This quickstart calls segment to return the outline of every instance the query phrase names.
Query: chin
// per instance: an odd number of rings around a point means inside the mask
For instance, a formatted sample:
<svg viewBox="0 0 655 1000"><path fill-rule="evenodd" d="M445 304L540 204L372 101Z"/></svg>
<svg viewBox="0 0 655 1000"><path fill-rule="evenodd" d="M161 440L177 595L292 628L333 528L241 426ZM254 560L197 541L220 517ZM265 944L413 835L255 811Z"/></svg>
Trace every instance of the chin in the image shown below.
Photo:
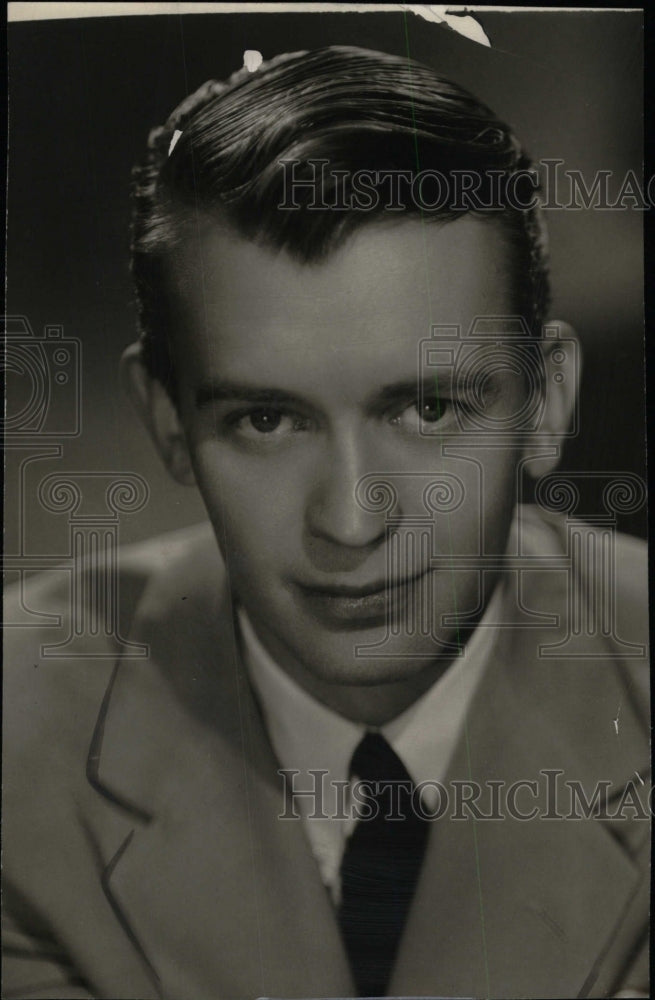
<svg viewBox="0 0 655 1000"><path fill-rule="evenodd" d="M356 646L366 647L372 644L370 638L352 644L349 653L345 649L342 655L335 656L334 650L322 651L316 646L310 652L311 659L302 657L305 669L317 679L325 683L355 686L371 686L403 682L417 676L427 669L435 665L438 658L436 644L429 650L418 650L409 642L389 644L382 656L373 649L363 649L358 655L355 651Z"/></svg>

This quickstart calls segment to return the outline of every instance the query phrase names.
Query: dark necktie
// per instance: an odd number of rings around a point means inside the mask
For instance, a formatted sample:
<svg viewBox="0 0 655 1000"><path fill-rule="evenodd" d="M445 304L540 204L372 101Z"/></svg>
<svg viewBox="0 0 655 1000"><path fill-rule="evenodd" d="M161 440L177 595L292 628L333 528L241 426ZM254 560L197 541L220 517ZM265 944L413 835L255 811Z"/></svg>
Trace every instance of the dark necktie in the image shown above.
<svg viewBox="0 0 655 1000"><path fill-rule="evenodd" d="M359 808L362 815L346 845L341 865L341 901L339 911L339 922L360 997L380 997L385 993L420 870L428 834L428 822L412 809L412 793L414 789L410 775L384 737L377 733L370 732L365 735L353 754L350 777L361 780L360 797L364 802ZM373 815L368 819L362 817L367 806Z"/></svg>

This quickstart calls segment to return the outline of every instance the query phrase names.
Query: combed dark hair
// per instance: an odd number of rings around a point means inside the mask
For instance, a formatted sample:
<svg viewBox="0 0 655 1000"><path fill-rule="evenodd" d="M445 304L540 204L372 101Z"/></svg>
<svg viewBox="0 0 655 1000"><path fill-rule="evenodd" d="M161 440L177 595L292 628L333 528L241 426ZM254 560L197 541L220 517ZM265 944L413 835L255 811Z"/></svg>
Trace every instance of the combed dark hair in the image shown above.
<svg viewBox="0 0 655 1000"><path fill-rule="evenodd" d="M261 244L286 251L304 262L318 261L338 245L358 226L400 213L386 209L384 196L373 210L307 210L313 193L307 188L297 191L298 211L278 208L284 197L285 170L280 161L295 161L295 179L314 176L313 161L328 160L323 193L327 202L333 199L334 171L418 171L435 170L447 176L458 170L474 171L483 177L499 171L510 176L532 166L508 126L465 90L413 60L353 47L329 47L318 50L277 56L251 74L244 68L225 82L208 81L176 108L165 124L150 131L146 161L133 172L132 270L136 289L143 356L150 373L163 381L175 399L169 302L166 293L166 263L185 232L182 222L198 213L216 212L242 235ZM545 318L549 294L543 225L537 208L522 209L503 203L501 219L514 255L513 273L516 310L536 332ZM400 207L403 212L446 221L463 212L449 208L425 213L408 195ZM169 155L175 131L182 132Z"/></svg>

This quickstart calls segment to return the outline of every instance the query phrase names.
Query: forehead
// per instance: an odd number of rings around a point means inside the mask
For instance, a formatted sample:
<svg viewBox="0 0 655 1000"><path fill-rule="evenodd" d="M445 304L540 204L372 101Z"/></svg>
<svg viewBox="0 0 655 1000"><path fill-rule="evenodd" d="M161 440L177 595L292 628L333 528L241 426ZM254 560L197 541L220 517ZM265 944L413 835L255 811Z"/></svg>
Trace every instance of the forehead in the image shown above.
<svg viewBox="0 0 655 1000"><path fill-rule="evenodd" d="M477 316L511 314L511 283L507 248L499 224L468 216L446 224L416 220L364 225L341 246L318 263L303 263L286 253L259 246L214 223L185 247L174 278L178 337L177 352L184 368L223 368L227 365L249 366L294 365L309 356L317 366L334 360L335 354L355 364L360 358L370 364L416 357L416 346L435 323L460 325L463 337Z"/></svg>

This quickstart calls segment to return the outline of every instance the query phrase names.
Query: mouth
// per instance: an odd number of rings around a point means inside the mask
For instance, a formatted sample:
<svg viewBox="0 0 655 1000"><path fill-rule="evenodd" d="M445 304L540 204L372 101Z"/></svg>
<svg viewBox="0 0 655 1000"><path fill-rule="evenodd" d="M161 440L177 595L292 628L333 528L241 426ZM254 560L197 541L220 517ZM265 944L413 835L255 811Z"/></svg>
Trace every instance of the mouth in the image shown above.
<svg viewBox="0 0 655 1000"><path fill-rule="evenodd" d="M429 571L425 570L418 574L396 581L380 580L360 586L345 585L315 586L296 584L296 588L303 602L313 614L329 624L346 625L353 627L373 627L377 625L383 625L405 608L410 598L414 596L420 581Z"/></svg>

